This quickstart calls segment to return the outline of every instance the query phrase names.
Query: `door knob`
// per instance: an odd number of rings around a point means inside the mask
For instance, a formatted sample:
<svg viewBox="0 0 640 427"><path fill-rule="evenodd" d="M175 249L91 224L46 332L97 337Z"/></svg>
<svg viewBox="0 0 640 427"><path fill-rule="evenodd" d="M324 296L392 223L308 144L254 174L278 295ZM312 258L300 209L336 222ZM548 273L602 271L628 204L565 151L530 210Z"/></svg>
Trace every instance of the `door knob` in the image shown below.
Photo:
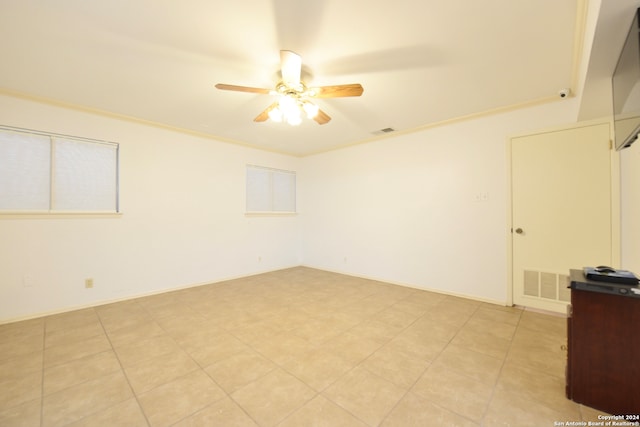
<svg viewBox="0 0 640 427"><path fill-rule="evenodd" d="M514 231L518 234L523 234L524 232L525 231L521 228L518 228Z"/></svg>

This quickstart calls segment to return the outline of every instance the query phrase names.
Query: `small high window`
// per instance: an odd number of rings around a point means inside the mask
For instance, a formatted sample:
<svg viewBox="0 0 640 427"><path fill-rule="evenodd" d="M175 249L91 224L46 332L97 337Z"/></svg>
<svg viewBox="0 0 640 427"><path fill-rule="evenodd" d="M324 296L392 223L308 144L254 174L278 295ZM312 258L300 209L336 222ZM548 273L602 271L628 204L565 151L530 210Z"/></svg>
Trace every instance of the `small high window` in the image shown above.
<svg viewBox="0 0 640 427"><path fill-rule="evenodd" d="M251 165L247 165L246 174L246 209L247 213L296 213L296 172Z"/></svg>

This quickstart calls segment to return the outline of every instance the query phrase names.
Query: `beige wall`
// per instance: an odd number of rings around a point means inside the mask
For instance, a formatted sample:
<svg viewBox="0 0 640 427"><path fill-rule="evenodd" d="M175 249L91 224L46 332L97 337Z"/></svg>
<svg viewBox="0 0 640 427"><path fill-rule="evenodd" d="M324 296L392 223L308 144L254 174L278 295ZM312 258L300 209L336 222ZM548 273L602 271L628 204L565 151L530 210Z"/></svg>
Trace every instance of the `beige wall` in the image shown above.
<svg viewBox="0 0 640 427"><path fill-rule="evenodd" d="M575 116L575 104L569 100L458 123L361 145L304 159L302 168L305 192L301 195L304 263L310 266L501 303L507 302L508 285L509 189L507 146L510 135L528 132L571 122Z"/></svg>
<svg viewBox="0 0 640 427"><path fill-rule="evenodd" d="M200 138L157 128L7 97L0 97L2 124L12 126L120 142L120 183L122 216L115 218L40 218L0 219L0 322L186 286L205 283L298 265L301 261L298 217L245 217L245 168L248 163L291 170L298 169L299 159ZM84 278L94 278L94 289L84 289Z"/></svg>
<svg viewBox="0 0 640 427"><path fill-rule="evenodd" d="M300 264L501 303L506 301L508 293L508 271L509 203L507 142L510 136L571 123L576 114L573 99L406 134L302 159L260 151L138 124L8 97L0 97L3 124L114 141L121 143L121 218L0 219L0 322L101 303L108 301L294 266ZM245 217L244 212L244 167L248 163L298 171L299 216L280 217ZM623 173L634 175L623 190L623 262L627 268L638 270L640 227L632 218L640 217L638 146L623 154ZM94 278L94 289L83 288L86 277ZM23 286L27 275L32 286Z"/></svg>

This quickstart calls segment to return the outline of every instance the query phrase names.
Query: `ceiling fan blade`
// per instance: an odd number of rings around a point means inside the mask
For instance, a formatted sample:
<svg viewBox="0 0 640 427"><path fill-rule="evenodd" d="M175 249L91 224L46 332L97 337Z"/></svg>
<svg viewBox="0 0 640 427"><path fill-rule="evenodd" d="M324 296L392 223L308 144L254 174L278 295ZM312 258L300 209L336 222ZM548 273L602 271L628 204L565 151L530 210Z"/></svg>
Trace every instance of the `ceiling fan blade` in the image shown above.
<svg viewBox="0 0 640 427"><path fill-rule="evenodd" d="M349 97L361 96L364 90L362 86L356 83L357 84L351 84L319 87L310 89L310 92L312 92L314 97L319 98Z"/></svg>
<svg viewBox="0 0 640 427"><path fill-rule="evenodd" d="M272 91L269 89L257 88L251 87L241 86L225 84L216 84L215 87L222 90L236 91L254 93L264 94L268 94Z"/></svg>
<svg viewBox="0 0 640 427"><path fill-rule="evenodd" d="M321 110L318 110L318 112L314 119L320 125L328 123L331 119L331 117Z"/></svg>
<svg viewBox="0 0 640 427"><path fill-rule="evenodd" d="M257 122L263 122L269 119L269 112L278 106L278 102L274 102L257 116L255 117L254 121Z"/></svg>
<svg viewBox="0 0 640 427"><path fill-rule="evenodd" d="M285 50L280 50L281 62L281 72L282 78L284 83L291 86L297 86L300 82L301 69L302 67L301 57L297 54L291 51Z"/></svg>

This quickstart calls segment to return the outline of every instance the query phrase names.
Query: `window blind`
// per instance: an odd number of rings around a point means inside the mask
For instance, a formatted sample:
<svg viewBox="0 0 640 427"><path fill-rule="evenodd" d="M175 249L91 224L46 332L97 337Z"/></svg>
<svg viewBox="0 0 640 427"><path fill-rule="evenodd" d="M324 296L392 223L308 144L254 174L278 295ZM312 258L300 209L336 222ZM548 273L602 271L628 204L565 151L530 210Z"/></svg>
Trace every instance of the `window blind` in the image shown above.
<svg viewBox="0 0 640 427"><path fill-rule="evenodd" d="M252 165L248 165L246 171L246 212L296 212L296 172L281 170Z"/></svg>
<svg viewBox="0 0 640 427"><path fill-rule="evenodd" d="M0 127L0 211L53 212L118 212L118 144L40 132Z"/></svg>

